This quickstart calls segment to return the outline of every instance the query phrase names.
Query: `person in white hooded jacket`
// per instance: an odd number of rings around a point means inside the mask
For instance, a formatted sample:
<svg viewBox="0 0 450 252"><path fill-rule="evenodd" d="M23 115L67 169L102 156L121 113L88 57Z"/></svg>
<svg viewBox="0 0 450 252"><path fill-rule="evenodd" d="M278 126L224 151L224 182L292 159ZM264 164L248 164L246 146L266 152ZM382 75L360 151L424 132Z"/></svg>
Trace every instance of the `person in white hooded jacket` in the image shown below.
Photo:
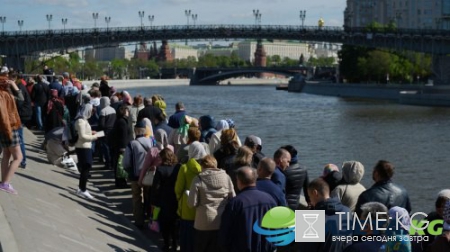
<svg viewBox="0 0 450 252"><path fill-rule="evenodd" d="M342 166L342 170L343 178L340 185L337 186L331 193L330 197L338 197L342 204L350 208L354 213L358 199L359 195L367 189L360 183L360 182L364 174L364 166L360 162L356 161L345 161Z"/></svg>
<svg viewBox="0 0 450 252"><path fill-rule="evenodd" d="M92 155L92 142L97 139L96 132L92 130L88 120L91 117L93 108L91 104L84 104L80 109L75 119L75 129L78 133L78 139L75 144L75 150L77 155L78 161L78 166L80 173L79 184L79 188L77 191L77 195L90 199L94 198L93 197L86 188L86 186L90 171L92 167L93 158Z"/></svg>

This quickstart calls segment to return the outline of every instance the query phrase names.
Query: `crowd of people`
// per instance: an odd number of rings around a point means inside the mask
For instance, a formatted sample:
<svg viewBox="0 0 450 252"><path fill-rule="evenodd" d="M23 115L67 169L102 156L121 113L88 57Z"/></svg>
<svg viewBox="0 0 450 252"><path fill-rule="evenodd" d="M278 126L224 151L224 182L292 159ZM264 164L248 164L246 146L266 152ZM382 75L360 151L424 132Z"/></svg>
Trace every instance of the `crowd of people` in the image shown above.
<svg viewBox="0 0 450 252"><path fill-rule="evenodd" d="M394 224L396 217L411 214L411 204L407 191L393 181L395 170L394 165L387 161L381 160L376 163L372 171L373 185L366 189L360 182L365 172L364 165L357 161L344 161L341 168L334 164L326 164L320 177L310 180L307 169L301 165L301 157L293 145L283 145L268 157L262 151L262 139L254 135L246 136L241 143L234 120L227 118L216 121L212 115L205 115L198 118L191 117L182 102L176 102L173 115L168 113L165 98L156 94L150 97L136 95L133 99L127 91L119 91L109 86L106 76L89 88L67 73L63 73L61 77L48 80L41 75L27 80L3 67L0 74L0 143L3 150L1 191L17 194L10 182L15 170L19 167L26 168L26 155L24 147L23 126L34 127L50 135L59 129L62 133L57 142L47 137L47 153L57 153L61 158L48 158L55 164L62 161L69 151L74 150L78 159L79 185L76 194L87 199L95 198L86 187L95 156L104 164L104 169L114 172L115 186L119 188L131 187L134 223L141 229L158 223L164 243L163 250L200 251L368 251L450 251L450 189L440 190L436 202L436 210L428 215L428 220L443 220L442 234L437 236L427 234L429 241L420 243L403 240L384 242L376 239L363 242L333 241L329 234L324 242L295 243L278 247L253 230L254 223L261 221L267 211L277 206L283 206L295 211L301 209L325 210L327 220L336 220L340 211L355 214L362 220L371 214L382 213ZM402 226L387 233L374 233L365 226L365 236L387 235L408 236L409 230ZM306 204L301 204L300 199L303 194ZM70 131L72 124L76 137Z"/></svg>

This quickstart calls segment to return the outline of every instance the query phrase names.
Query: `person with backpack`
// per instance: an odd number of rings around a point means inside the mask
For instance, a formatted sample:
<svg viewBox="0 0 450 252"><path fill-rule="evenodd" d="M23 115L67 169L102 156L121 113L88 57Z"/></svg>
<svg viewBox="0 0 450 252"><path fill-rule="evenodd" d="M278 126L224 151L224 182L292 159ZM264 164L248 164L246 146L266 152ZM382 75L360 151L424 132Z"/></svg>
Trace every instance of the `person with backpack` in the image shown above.
<svg viewBox="0 0 450 252"><path fill-rule="evenodd" d="M92 131L91 127L88 122L88 119L91 117L93 108L91 104L87 103L82 106L79 111L75 119L74 127L76 132L78 136L76 140L75 146L75 150L77 155L78 161L78 167L80 172L79 185L76 194L82 197L90 199L95 198L87 191L86 186L90 171L92 167L93 158L92 151L92 141L97 140L96 132Z"/></svg>
<svg viewBox="0 0 450 252"><path fill-rule="evenodd" d="M142 195L144 194L144 198L147 196L148 190L146 190L138 184L141 169L148 151L152 146L152 142L149 138L145 137L146 129L146 123L142 120L137 122L134 128L136 139L132 141L127 145L124 156L123 161L123 165L124 169L128 172L128 180L131 181L132 198L133 206L133 214L135 221L135 225L140 228L144 228L144 208L143 199Z"/></svg>

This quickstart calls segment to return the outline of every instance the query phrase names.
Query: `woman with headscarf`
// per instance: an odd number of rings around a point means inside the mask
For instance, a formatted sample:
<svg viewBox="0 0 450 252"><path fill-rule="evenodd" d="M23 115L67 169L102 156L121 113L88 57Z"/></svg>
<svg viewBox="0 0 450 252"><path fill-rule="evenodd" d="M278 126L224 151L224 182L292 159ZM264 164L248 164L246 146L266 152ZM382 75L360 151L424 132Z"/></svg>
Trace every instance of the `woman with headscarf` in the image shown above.
<svg viewBox="0 0 450 252"><path fill-rule="evenodd" d="M204 158L207 154L203 145L200 142L196 141L190 144L188 153L189 159L187 163L182 165L178 174L175 186L175 192L178 202L178 214L181 218L180 225L180 245L181 251L194 251L194 236L195 230L194 231L195 209L189 207L187 203L190 189L193 180L201 171L201 167L199 163L200 159Z"/></svg>
<svg viewBox="0 0 450 252"><path fill-rule="evenodd" d="M53 129L57 127L61 127L64 125L63 120L65 107L64 100L61 99L58 95L58 90L54 89L50 90L50 98L47 104L46 115L45 133L47 133Z"/></svg>
<svg viewBox="0 0 450 252"><path fill-rule="evenodd" d="M205 142L209 144L210 139L213 134L217 132L216 128L215 130L216 124L213 117L209 115L204 115L199 118L199 127L201 131L201 137L200 142Z"/></svg>
<svg viewBox="0 0 450 252"><path fill-rule="evenodd" d="M109 137L114 127L116 119L116 110L110 106L110 97L105 96L100 98L99 115L99 119L98 130L104 132L105 136L98 141L101 147L102 154L105 162L105 169L111 169L112 167L110 147Z"/></svg>
<svg viewBox="0 0 450 252"><path fill-rule="evenodd" d="M133 129L135 125L136 124L138 115L140 111L144 108L143 99L144 98L140 95L136 95L133 100L133 104L130 107L130 117L132 125Z"/></svg>
<svg viewBox="0 0 450 252"><path fill-rule="evenodd" d="M151 141L153 146L156 146L156 141L151 122L148 118L144 118L142 119L146 126L146 133L144 135L145 137L150 138Z"/></svg>
<svg viewBox="0 0 450 252"><path fill-rule="evenodd" d="M80 109L75 119L75 129L78 133L78 139L75 144L75 149L77 156L78 162L78 166L80 173L79 183L79 187L77 191L77 195L90 199L93 199L93 197L86 188L87 181L89 176L90 169L92 168L93 157L92 150L92 142L98 138L95 131L92 131L90 124L89 125L88 120L92 115L92 111L93 109L91 104L84 104Z"/></svg>
<svg viewBox="0 0 450 252"><path fill-rule="evenodd" d="M235 128L234 121L231 119L227 119L223 120L220 120L217 124L215 128L218 131L212 135L209 141L209 148L211 153L215 153L216 151L220 149L221 145L220 139L222 134L222 131L228 129L232 128L234 129ZM236 138L239 148L242 144L239 138L236 131Z"/></svg>
<svg viewBox="0 0 450 252"><path fill-rule="evenodd" d="M218 167L226 170L230 169L230 166L232 166L234 158L236 154L239 147L239 144L238 144L236 131L233 129L227 129L222 131L221 140L221 145L220 149L215 152L214 151L214 156L218 162Z"/></svg>
<svg viewBox="0 0 450 252"><path fill-rule="evenodd" d="M13 194L17 194L17 192L10 183L11 180L22 159L22 154L20 146L19 128L22 126L13 95L21 95L20 91L14 81L8 80L8 69L2 66L0 78L0 144L3 154L1 165L1 173L2 175L0 185L0 190ZM12 157L12 161L10 162L11 157Z"/></svg>

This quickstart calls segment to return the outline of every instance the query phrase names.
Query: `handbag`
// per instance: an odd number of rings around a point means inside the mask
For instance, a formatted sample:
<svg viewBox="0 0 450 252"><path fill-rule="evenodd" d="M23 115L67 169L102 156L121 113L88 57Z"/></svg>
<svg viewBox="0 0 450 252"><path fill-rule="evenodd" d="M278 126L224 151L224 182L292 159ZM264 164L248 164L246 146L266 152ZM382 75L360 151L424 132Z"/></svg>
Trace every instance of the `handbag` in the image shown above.
<svg viewBox="0 0 450 252"><path fill-rule="evenodd" d="M143 180L142 179L142 184L145 186L152 186L155 173L155 171L148 170L145 174Z"/></svg>

